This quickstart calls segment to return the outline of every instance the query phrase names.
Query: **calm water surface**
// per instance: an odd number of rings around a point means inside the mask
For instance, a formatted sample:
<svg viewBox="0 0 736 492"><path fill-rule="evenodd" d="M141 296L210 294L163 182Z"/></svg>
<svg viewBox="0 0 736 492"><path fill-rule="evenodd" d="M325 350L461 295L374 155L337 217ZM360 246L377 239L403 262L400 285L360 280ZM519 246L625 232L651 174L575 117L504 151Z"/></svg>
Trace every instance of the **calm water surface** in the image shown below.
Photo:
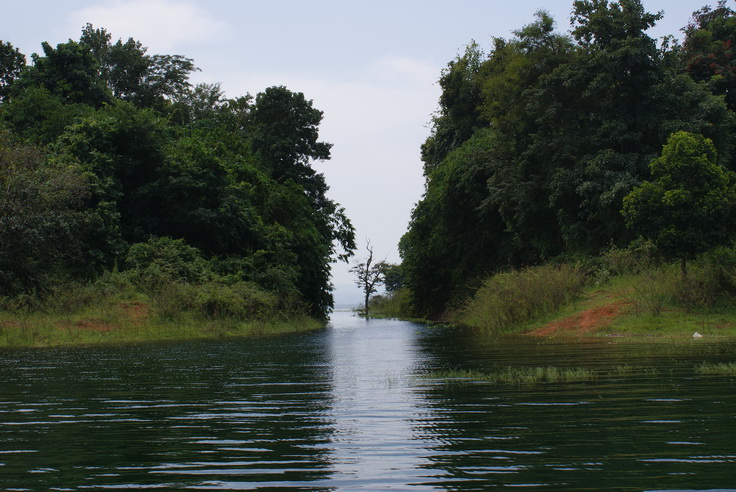
<svg viewBox="0 0 736 492"><path fill-rule="evenodd" d="M675 346L649 343L627 343L612 339L568 342L522 338L493 338L398 321L362 320L349 313L336 313L329 328L318 332L257 339L134 345L99 348L0 350L0 490L113 490L117 489L220 490L286 489L329 490L482 490L505 487L538 490L736 490L736 382L733 377L697 375L694 368L703 362L736 361L736 344L693 341ZM515 386L443 381L430 377L438 370L469 369L487 372L508 366L586 367L597 371L595 381Z"/></svg>

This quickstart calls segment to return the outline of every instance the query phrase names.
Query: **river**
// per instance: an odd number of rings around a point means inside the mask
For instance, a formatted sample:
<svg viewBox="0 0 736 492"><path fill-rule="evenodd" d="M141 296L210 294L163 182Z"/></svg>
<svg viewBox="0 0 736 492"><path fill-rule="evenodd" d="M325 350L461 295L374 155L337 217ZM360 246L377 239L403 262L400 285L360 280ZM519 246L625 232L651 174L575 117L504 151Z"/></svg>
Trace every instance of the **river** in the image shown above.
<svg viewBox="0 0 736 492"><path fill-rule="evenodd" d="M347 312L336 312L328 328L315 332L262 338L154 343L86 348L0 350L0 490L122 490L141 489L194 490L482 490L513 487L524 490L736 490L736 382L733 376L700 376L694 369L704 362L736 361L736 345L728 341L689 340L676 344L612 339L574 340L484 336L463 331L391 320L363 320ZM521 385L438 379L437 370L462 369L487 372L506 366L586 367L596 372L596 379L578 382Z"/></svg>

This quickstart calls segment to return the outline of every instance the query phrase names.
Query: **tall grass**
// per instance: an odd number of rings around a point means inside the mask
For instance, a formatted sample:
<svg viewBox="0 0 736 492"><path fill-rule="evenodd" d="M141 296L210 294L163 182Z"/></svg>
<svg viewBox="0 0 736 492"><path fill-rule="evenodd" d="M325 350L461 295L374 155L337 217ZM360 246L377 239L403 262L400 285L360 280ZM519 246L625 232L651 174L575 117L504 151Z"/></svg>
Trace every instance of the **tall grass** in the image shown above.
<svg viewBox="0 0 736 492"><path fill-rule="evenodd" d="M636 316L647 314L654 316L659 316L665 307L673 305L677 298L678 292L681 286L681 273L672 266L667 265L657 268L650 268L635 274L623 275L613 290L614 294L628 304Z"/></svg>
<svg viewBox="0 0 736 492"><path fill-rule="evenodd" d="M596 372L585 368L561 368L550 366L542 366L538 367L505 367L499 370L488 373L474 370L455 370L437 371L428 375L429 378L442 380L451 383L474 382L484 382L494 384L521 385L544 383L552 383L586 381L596 379Z"/></svg>
<svg viewBox="0 0 736 492"><path fill-rule="evenodd" d="M192 338L257 335L317 328L323 324L310 318L297 308L284 309L277 296L249 282L233 281L226 283L213 280L192 284L161 278L154 282L141 282L140 278L127 272L112 272L91 283L71 283L60 285L41 296L0 300L0 346L42 346Z"/></svg>
<svg viewBox="0 0 736 492"><path fill-rule="evenodd" d="M544 265L495 275L486 280L461 312L460 319L463 324L497 333L508 332L536 318L558 312L562 307L571 302L578 296L587 279L585 273L579 268L569 265Z"/></svg>
<svg viewBox="0 0 736 492"><path fill-rule="evenodd" d="M404 287L384 296L380 295L372 297L370 301L370 312L372 316L387 318L407 318L410 312L410 306L409 291Z"/></svg>
<svg viewBox="0 0 736 492"><path fill-rule="evenodd" d="M709 363L704 363L701 365L696 367L696 373L703 375L721 375L736 376L736 362L732 362L728 363L719 363L715 364Z"/></svg>

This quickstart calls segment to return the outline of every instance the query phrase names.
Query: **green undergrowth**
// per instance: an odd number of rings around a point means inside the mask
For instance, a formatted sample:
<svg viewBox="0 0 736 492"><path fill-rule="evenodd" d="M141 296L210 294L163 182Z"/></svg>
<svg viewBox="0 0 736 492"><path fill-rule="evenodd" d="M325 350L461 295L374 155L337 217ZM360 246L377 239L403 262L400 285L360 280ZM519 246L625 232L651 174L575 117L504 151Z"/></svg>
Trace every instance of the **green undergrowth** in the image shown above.
<svg viewBox="0 0 736 492"><path fill-rule="evenodd" d="M534 333L547 335L630 336L690 337L697 333L704 336L736 337L736 248L718 248L688 264L687 273L684 277L680 265L661 261L649 251L613 249L601 257L573 264L546 265L496 274L488 278L463 307L454 314L452 321L483 331L498 334Z"/></svg>
<svg viewBox="0 0 736 492"><path fill-rule="evenodd" d="M179 282L143 282L125 273L112 273L95 282L87 284L71 283L60 286L46 295L0 300L0 347L29 347L75 345L162 340L248 336L258 336L316 329L325 325L301 312L282 309L277 298L253 285L245 282L187 284Z"/></svg>
<svg viewBox="0 0 736 492"><path fill-rule="evenodd" d="M703 375L721 375L736 376L736 362L731 362L729 363L705 363L701 365L696 368L697 373Z"/></svg>
<svg viewBox="0 0 736 492"><path fill-rule="evenodd" d="M559 311L577 299L587 279L583 270L573 265L546 265L537 267L500 273L488 278L457 316L457 321L461 324L497 333L517 332L519 328L532 320L541 319Z"/></svg>
<svg viewBox="0 0 736 492"><path fill-rule="evenodd" d="M515 386L549 383L565 383L588 382L613 377L650 376L648 377L665 376L673 377L674 371L672 367L668 369L646 366L638 366L625 364L596 370L583 367L563 368L551 366L523 367L504 367L490 372L468 369L438 370L427 374L424 378L439 381L446 384L464 384L483 383ZM681 374L694 374L698 376L736 376L736 361L726 363L704 363L697 365L689 365Z"/></svg>

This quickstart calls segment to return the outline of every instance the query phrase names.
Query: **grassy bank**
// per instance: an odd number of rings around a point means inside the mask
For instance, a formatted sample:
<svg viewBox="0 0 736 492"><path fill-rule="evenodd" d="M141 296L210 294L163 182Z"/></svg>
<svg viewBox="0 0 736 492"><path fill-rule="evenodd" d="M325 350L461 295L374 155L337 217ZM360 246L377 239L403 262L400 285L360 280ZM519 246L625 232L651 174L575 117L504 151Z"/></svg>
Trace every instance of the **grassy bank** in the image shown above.
<svg viewBox="0 0 736 492"><path fill-rule="evenodd" d="M185 315L177 320L164 320L151 315L141 315L149 310L147 304L122 304L108 307L103 314L96 316L91 312L66 315L38 313L30 314L0 313L0 347L38 347L103 344L150 341L272 335L280 333L303 331L320 328L323 324L306 317L285 320L219 321L208 321Z"/></svg>
<svg viewBox="0 0 736 492"><path fill-rule="evenodd" d="M525 333L547 336L617 335L622 336L692 336L696 332L704 336L736 336L736 301L734 285L733 252L720 252L693 263L685 278L678 266L666 263L638 262L623 268L611 268L611 259L602 258L594 269L568 265L550 265L499 274L489 278L468 303L453 316L455 322L493 333Z"/></svg>
<svg viewBox="0 0 736 492"><path fill-rule="evenodd" d="M231 285L213 284L190 285L178 283L142 284L134 282L125 274L113 273L91 284L69 284L61 286L42 298L33 296L23 299L4 300L0 316L0 347L39 347L134 342L164 340L248 336L259 336L317 329L324 324L298 312L281 309L277 300L251 285L236 283Z"/></svg>
<svg viewBox="0 0 736 492"><path fill-rule="evenodd" d="M688 264L687 275L683 276L680 264L664 262L645 244L623 250L614 248L600 257L565 263L557 263L498 273L486 279L468 301L443 315L442 320L494 334L530 334L542 336L572 336L691 337L696 333L705 336L736 337L736 247L716 249ZM410 319L409 292L402 290L392 297L376 299L372 307L373 315Z"/></svg>

